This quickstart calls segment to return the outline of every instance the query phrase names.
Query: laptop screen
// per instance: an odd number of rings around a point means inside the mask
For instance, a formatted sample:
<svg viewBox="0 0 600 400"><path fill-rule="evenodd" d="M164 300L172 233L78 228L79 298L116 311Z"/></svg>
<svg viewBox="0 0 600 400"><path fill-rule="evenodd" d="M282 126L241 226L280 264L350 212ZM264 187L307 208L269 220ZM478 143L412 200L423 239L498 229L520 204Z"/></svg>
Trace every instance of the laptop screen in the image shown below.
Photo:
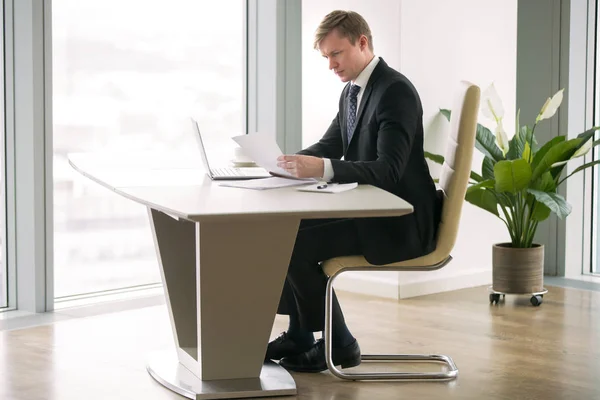
<svg viewBox="0 0 600 400"><path fill-rule="evenodd" d="M212 178L212 174L204 145L200 131L197 121L195 121L192 117L191 121L193 126L196 133L196 140L198 144L198 146L200 150L202 161L208 175Z"/></svg>

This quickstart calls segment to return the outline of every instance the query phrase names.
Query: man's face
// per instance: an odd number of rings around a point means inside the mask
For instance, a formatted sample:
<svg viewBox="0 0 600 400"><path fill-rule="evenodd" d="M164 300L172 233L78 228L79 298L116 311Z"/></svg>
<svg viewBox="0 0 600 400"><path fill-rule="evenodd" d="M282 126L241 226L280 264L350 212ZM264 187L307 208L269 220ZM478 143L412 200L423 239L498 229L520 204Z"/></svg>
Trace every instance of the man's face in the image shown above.
<svg viewBox="0 0 600 400"><path fill-rule="evenodd" d="M319 50L324 58L329 60L329 68L340 78L342 82L354 81L367 64L369 60L371 53L368 47L367 39L364 35L352 45L348 38L340 36L335 28L319 44Z"/></svg>

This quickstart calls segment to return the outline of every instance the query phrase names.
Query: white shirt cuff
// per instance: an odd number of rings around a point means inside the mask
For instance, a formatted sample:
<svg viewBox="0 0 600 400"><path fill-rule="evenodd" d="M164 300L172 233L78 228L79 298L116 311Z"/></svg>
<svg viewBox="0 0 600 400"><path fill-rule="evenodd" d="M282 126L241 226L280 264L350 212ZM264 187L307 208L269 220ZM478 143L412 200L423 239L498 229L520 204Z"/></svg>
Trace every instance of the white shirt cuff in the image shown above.
<svg viewBox="0 0 600 400"><path fill-rule="evenodd" d="M324 158L324 173L322 179L327 182L331 181L333 179L334 175L332 164L330 159Z"/></svg>

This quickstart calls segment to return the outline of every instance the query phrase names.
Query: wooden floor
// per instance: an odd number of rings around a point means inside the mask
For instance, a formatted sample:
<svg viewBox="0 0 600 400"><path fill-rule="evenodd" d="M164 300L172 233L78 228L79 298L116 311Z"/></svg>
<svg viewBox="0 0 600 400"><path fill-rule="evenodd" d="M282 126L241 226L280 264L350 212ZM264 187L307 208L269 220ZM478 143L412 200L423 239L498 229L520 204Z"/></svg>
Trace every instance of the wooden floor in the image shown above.
<svg viewBox="0 0 600 400"><path fill-rule="evenodd" d="M600 399L600 293L596 292L552 287L539 308L530 306L528 297L507 296L504 304L490 305L485 288L475 288L405 300L399 302L339 293L349 326L359 340L363 353L384 352L442 353L453 357L460 371L458 379L450 383L412 382L351 382L339 380L328 373L312 374L294 374L298 389L298 399L486 399ZM0 332L0 400L138 399L155 400L184 398L170 392L152 379L145 370L145 357L149 352L171 346L171 332L165 306L145 308L69 320L27 329ZM285 328L287 319L278 317L272 333L274 337Z"/></svg>

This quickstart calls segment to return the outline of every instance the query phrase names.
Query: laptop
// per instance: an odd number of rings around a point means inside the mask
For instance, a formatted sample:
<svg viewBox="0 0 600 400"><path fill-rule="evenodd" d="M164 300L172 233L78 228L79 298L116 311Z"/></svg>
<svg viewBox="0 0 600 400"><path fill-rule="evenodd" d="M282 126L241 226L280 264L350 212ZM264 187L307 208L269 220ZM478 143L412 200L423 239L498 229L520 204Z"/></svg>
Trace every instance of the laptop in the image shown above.
<svg viewBox="0 0 600 400"><path fill-rule="evenodd" d="M208 176L213 180L234 180L253 179L264 178L273 176L268 171L263 168L257 167L234 167L212 168L210 167L205 147L203 142L198 123L192 118L192 123L196 132L197 141L199 146L202 160Z"/></svg>

